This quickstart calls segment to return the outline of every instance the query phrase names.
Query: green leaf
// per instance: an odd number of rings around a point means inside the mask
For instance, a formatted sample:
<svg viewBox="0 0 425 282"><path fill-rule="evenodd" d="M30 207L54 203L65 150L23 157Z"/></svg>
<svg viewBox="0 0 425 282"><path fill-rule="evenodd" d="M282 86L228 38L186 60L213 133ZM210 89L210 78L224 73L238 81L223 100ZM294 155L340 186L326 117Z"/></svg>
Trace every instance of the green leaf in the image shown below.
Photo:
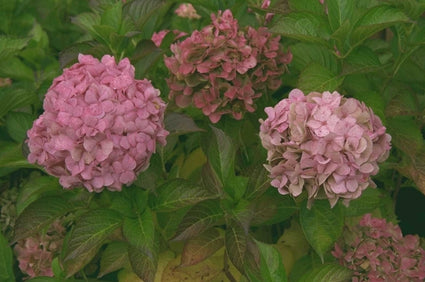
<svg viewBox="0 0 425 282"><path fill-rule="evenodd" d="M29 40L29 38L14 38L2 35L0 35L0 59L1 61L6 59L12 56L20 50L24 48L27 44Z"/></svg>
<svg viewBox="0 0 425 282"><path fill-rule="evenodd" d="M4 237L2 233L0 233L0 281L15 281L15 279L13 269L13 258L12 251L6 238Z"/></svg>
<svg viewBox="0 0 425 282"><path fill-rule="evenodd" d="M101 19L100 15L93 13L82 13L71 19L73 23L89 33L94 33L94 27L95 25L99 25L101 23Z"/></svg>
<svg viewBox="0 0 425 282"><path fill-rule="evenodd" d="M123 234L126 239L129 243L131 245L141 249L149 246L153 244L154 240L155 232L155 228L153 220L153 216L150 210L146 209L142 214L138 214L135 218L127 218L129 217L124 218L123 227Z"/></svg>
<svg viewBox="0 0 425 282"><path fill-rule="evenodd" d="M252 211L252 218L251 225L256 226L262 226L274 224L285 221L291 217L298 209L294 201L291 197L283 196L274 191L275 193L266 194L259 198L251 201L250 208Z"/></svg>
<svg viewBox="0 0 425 282"><path fill-rule="evenodd" d="M292 11L301 12L309 12L317 14L323 14L325 10L325 8L321 3L320 5L320 1L302 0L289 0L289 6Z"/></svg>
<svg viewBox="0 0 425 282"><path fill-rule="evenodd" d="M217 197L209 191L197 185L195 185L186 180L182 179L174 179L169 181L158 187L157 192L158 194L153 200L152 210L163 212L173 211L184 207L193 205L205 200Z"/></svg>
<svg viewBox="0 0 425 282"><path fill-rule="evenodd" d="M350 21L353 14L354 4L355 6L356 1L352 0L326 0L326 4L328 11L328 19L332 30L334 31L338 29L345 21Z"/></svg>
<svg viewBox="0 0 425 282"><path fill-rule="evenodd" d="M387 120L387 128L388 132L392 137L392 144L396 147L404 152L411 157L415 157L420 150L424 146L424 142L421 131L415 119L408 117L398 116Z"/></svg>
<svg viewBox="0 0 425 282"><path fill-rule="evenodd" d="M34 179L24 184L24 185L21 189L17 199L16 207L17 211L17 215L20 215L25 208L45 193L48 192L55 192L60 193L62 190L56 178L49 176L42 176Z"/></svg>
<svg viewBox="0 0 425 282"><path fill-rule="evenodd" d="M330 70L331 72L336 73L338 72L338 64L336 58L328 48L319 45L306 43L299 43L291 46L291 52L293 55L292 66L298 70L301 71L313 63L316 63Z"/></svg>
<svg viewBox="0 0 425 282"><path fill-rule="evenodd" d="M173 239L176 241L185 240L196 237L200 234L212 227L221 223L224 215L223 211L218 200L208 200L200 203L191 208L186 214L182 220Z"/></svg>
<svg viewBox="0 0 425 282"><path fill-rule="evenodd" d="M137 30L141 30L147 21L151 18L153 14L161 8L166 2L162 0L134 0L129 2L124 5L123 13L124 11L124 17L130 18L133 22Z"/></svg>
<svg viewBox="0 0 425 282"><path fill-rule="evenodd" d="M117 1L116 3L106 8L101 15L101 19L100 24L109 26L113 28L116 32L119 32L121 24L122 16L122 3L121 1Z"/></svg>
<svg viewBox="0 0 425 282"><path fill-rule="evenodd" d="M108 236L122 224L122 218L120 214L112 210L102 209L93 210L81 216L77 221L64 250L62 264L69 278L70 277L80 270L93 259L99 249L105 242Z"/></svg>
<svg viewBox="0 0 425 282"><path fill-rule="evenodd" d="M344 73L363 73L376 71L382 67L379 58L376 53L369 48L364 46L360 46L360 47L351 52L344 62L349 65L344 66Z"/></svg>
<svg viewBox="0 0 425 282"><path fill-rule="evenodd" d="M180 135L183 134L195 132L204 131L204 130L200 128L195 124L194 120L190 117L180 113L170 112L165 114L164 120L165 128L172 134Z"/></svg>
<svg viewBox="0 0 425 282"><path fill-rule="evenodd" d="M280 34L287 37L296 39L302 41L316 43L327 46L326 40L330 35L329 25L324 18L313 14L300 12L293 12L275 21L275 24L271 27L270 31L276 33Z"/></svg>
<svg viewBox="0 0 425 282"><path fill-rule="evenodd" d="M385 103L384 98L380 93L376 92L369 91L366 91L362 92L356 92L352 93L353 97L360 101L364 102L367 106L372 108L374 114L375 114L381 118L381 120L385 122Z"/></svg>
<svg viewBox="0 0 425 282"><path fill-rule="evenodd" d="M33 234L37 232L41 229L48 226L55 220L59 218L75 208L76 207L72 206L66 198L58 196L54 196L50 197L46 197L40 198L35 201L28 206L20 215L17 219L15 227L15 236L14 241L17 241L21 239L26 238Z"/></svg>
<svg viewBox="0 0 425 282"><path fill-rule="evenodd" d="M203 148L207 155L208 161L220 180L225 185L228 178L234 174L234 169L235 147L233 143L231 138L228 136L221 130L212 126L211 127L212 131L212 135L209 139L206 148Z"/></svg>
<svg viewBox="0 0 425 282"><path fill-rule="evenodd" d="M360 216L367 213L371 212L375 209L379 207L382 199L383 198L380 191L377 189L368 188L362 192L362 195L358 198L350 201L349 206L345 210L345 216Z"/></svg>
<svg viewBox="0 0 425 282"><path fill-rule="evenodd" d="M22 144L18 144L9 142L1 142L0 140L0 149L1 147L0 156L0 168L36 168L38 167L32 164L31 164L24 158Z"/></svg>
<svg viewBox="0 0 425 282"><path fill-rule="evenodd" d="M338 76L333 73L328 69L316 63L313 63L306 68L300 75L298 82L297 87L306 93L313 91L321 92L326 91L334 91L340 86L344 79L344 77Z"/></svg>
<svg viewBox="0 0 425 282"><path fill-rule="evenodd" d="M271 187L270 182L270 178L268 177L268 173L266 169L262 166L259 166L252 169L249 174L250 176L247 185L247 187L244 198L249 199L254 199L260 196L270 187Z"/></svg>
<svg viewBox="0 0 425 282"><path fill-rule="evenodd" d="M300 278L299 282L329 282L327 281L338 282L351 281L352 275L353 275L351 270L338 264L325 264L318 267L309 270Z"/></svg>
<svg viewBox="0 0 425 282"><path fill-rule="evenodd" d="M38 97L37 97L36 93L27 90L22 88L12 87L2 87L0 90L0 101L3 101L0 104L0 118L10 111L27 105L34 104L38 101ZM1 68L1 62L0 65Z"/></svg>
<svg viewBox="0 0 425 282"><path fill-rule="evenodd" d="M225 234L225 244L226 252L230 260L237 269L242 273L244 273L245 255L247 251L247 237L246 233L240 224L233 222L235 223L230 225L226 227Z"/></svg>
<svg viewBox="0 0 425 282"><path fill-rule="evenodd" d="M11 138L20 143L24 141L25 140L27 136L27 132L32 126L34 118L33 115L27 113L21 112L9 112L6 117L6 127Z"/></svg>
<svg viewBox="0 0 425 282"><path fill-rule="evenodd" d="M217 229L213 228L207 230L198 236L194 238L187 241L184 246L181 257L181 266L187 266L194 265L206 259L212 255L221 248L224 244L224 237Z"/></svg>
<svg viewBox="0 0 425 282"><path fill-rule="evenodd" d="M98 278L103 276L107 274L118 270L128 265L129 265L129 261L128 254L125 250L127 249L128 245L126 242L113 242L108 245L102 253L100 261L100 268Z"/></svg>
<svg viewBox="0 0 425 282"><path fill-rule="evenodd" d="M260 255L260 271L263 281L268 281L273 282L277 281L286 282L287 278L285 270L283 264L282 259L279 253L273 246L257 241L255 241L258 247Z"/></svg>
<svg viewBox="0 0 425 282"><path fill-rule="evenodd" d="M380 5L374 7L370 9L359 19L355 25L356 27L353 31L350 42L356 46L377 32L383 29L398 23L407 22L410 20L401 10L387 5Z"/></svg>
<svg viewBox="0 0 425 282"><path fill-rule="evenodd" d="M233 199L238 200L242 197L246 190L247 185L248 181L248 177L240 176L234 176L229 178L226 185L225 185L224 189Z"/></svg>
<svg viewBox="0 0 425 282"><path fill-rule="evenodd" d="M134 272L144 281L149 282L154 281L155 276L158 264L158 250L159 248L157 240L154 240L153 244L145 247L141 249L130 245L128 248L128 252L130 263Z"/></svg>
<svg viewBox="0 0 425 282"><path fill-rule="evenodd" d="M136 76L141 78L146 76L150 69L156 65L159 60L161 60L164 54L160 48L156 47L154 43L150 40L141 40L136 46L132 57L132 61L134 63L136 70Z"/></svg>
<svg viewBox="0 0 425 282"><path fill-rule="evenodd" d="M327 200L316 200L310 210L304 205L302 206L300 214L300 221L302 228L307 240L323 261L325 253L331 248L333 244L339 237L343 231L344 217L343 210L339 204L332 208L331 209Z"/></svg>

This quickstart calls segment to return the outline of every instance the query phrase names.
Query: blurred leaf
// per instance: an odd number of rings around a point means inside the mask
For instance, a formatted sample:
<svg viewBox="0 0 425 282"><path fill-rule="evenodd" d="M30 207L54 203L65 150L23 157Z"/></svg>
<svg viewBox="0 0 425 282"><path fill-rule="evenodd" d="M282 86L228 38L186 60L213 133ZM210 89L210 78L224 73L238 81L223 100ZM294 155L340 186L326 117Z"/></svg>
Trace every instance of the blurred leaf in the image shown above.
<svg viewBox="0 0 425 282"><path fill-rule="evenodd" d="M136 69L136 78L143 78L150 74L149 73L150 68L154 66L160 60L161 60L164 54L160 48L156 47L154 43L150 40L141 40L136 46L133 53L132 58L132 63L133 61Z"/></svg>
<svg viewBox="0 0 425 282"><path fill-rule="evenodd" d="M316 63L330 70L331 72L336 73L338 72L338 64L336 58L328 48L319 45L313 44L303 43L299 43L291 46L291 52L293 55L293 59L290 65L300 71L301 71L313 63Z"/></svg>
<svg viewBox="0 0 425 282"><path fill-rule="evenodd" d="M100 267L99 271L98 278L103 276L107 274L118 270L128 265L129 265L129 261L128 254L125 250L127 249L128 244L125 242L115 242L110 242L102 253L100 261Z"/></svg>
<svg viewBox="0 0 425 282"><path fill-rule="evenodd" d="M319 16L313 14L297 12L293 12L276 20L270 31L276 33L280 34L286 37L293 38L302 41L317 43L322 45L327 46L326 39L330 36L330 32L329 27L325 19Z"/></svg>
<svg viewBox="0 0 425 282"><path fill-rule="evenodd" d="M250 205L250 209L252 209L253 216L252 218L251 225L256 226L264 226L274 224L285 221L291 217L298 209L296 205L294 200L290 197L285 196L281 195L267 195L265 194L259 198L251 201Z"/></svg>
<svg viewBox="0 0 425 282"><path fill-rule="evenodd" d="M2 233L0 233L0 281L15 281L14 273L13 268L13 258L12 251L9 245L9 243Z"/></svg>
<svg viewBox="0 0 425 282"><path fill-rule="evenodd" d="M278 281L285 282L287 281L287 277L282 261L281 257L278 251L271 245L266 244L258 241L255 241L258 247L260 254L260 270L262 281L268 281L273 282Z"/></svg>
<svg viewBox="0 0 425 282"><path fill-rule="evenodd" d="M155 228L152 216L153 216L149 209L147 209L141 214L136 215L136 218L127 218L129 217L124 218L123 227L123 234L126 239L131 245L136 247L140 249L151 246L155 240L154 235L155 237Z"/></svg>
<svg viewBox="0 0 425 282"><path fill-rule="evenodd" d="M218 250L223 247L224 243L224 237L217 229L213 228L207 230L198 236L194 238L187 241L184 246L181 257L181 266L187 266L194 265L206 259L212 255Z"/></svg>
<svg viewBox="0 0 425 282"><path fill-rule="evenodd" d="M8 36L0 35L0 61L2 61L12 56L20 50L24 48L27 44L29 40L29 38L13 38Z"/></svg>
<svg viewBox="0 0 425 282"><path fill-rule="evenodd" d="M117 32L119 32L121 24L122 18L122 1L118 1L112 5L108 6L103 12L101 16L100 24L105 25L107 25L111 27Z"/></svg>
<svg viewBox="0 0 425 282"><path fill-rule="evenodd" d="M323 6L320 2L321 1L301 0L289 0L289 6L292 11L299 12L309 12L317 14L323 14L325 10L324 4Z"/></svg>
<svg viewBox="0 0 425 282"><path fill-rule="evenodd" d="M171 133L169 134L174 134L178 135L183 134L194 132L205 131L197 126L194 121L191 117L180 113L171 112L167 112L165 115L164 120L165 128Z"/></svg>
<svg viewBox="0 0 425 282"><path fill-rule="evenodd" d="M193 205L205 200L217 197L209 191L197 185L195 185L183 179L173 179L160 186L157 190L158 195L153 199L152 209L156 211L164 212L173 211L184 207Z"/></svg>
<svg viewBox="0 0 425 282"><path fill-rule="evenodd" d="M6 117L6 127L11 138L15 140L16 142L20 143L24 141L26 139L27 135L27 130L29 130L32 126L34 118L33 115L27 113L21 112L9 112Z"/></svg>
<svg viewBox="0 0 425 282"><path fill-rule="evenodd" d="M356 27L353 31L351 38L351 43L357 46L362 42L377 32L383 29L393 25L397 23L408 22L409 18L400 10L396 8L386 5L380 5L374 7L370 9L359 19L355 25Z"/></svg>
<svg viewBox="0 0 425 282"><path fill-rule="evenodd" d="M375 209L379 207L382 199L381 193L378 189L368 188L363 191L360 197L349 202L349 206L345 210L345 216L360 216L367 213L371 212Z"/></svg>
<svg viewBox="0 0 425 282"><path fill-rule="evenodd" d="M266 169L262 166L258 166L249 171L249 179L247 184L247 188L245 192L245 196L243 196L247 199L254 199L262 195L270 186L271 188L270 182L270 178L268 177L268 173Z"/></svg>
<svg viewBox="0 0 425 282"><path fill-rule="evenodd" d="M151 18L153 14L161 8L166 2L163 0L133 0L125 4L123 9L124 17L129 17L134 23L137 30L141 30L145 23Z"/></svg>
<svg viewBox="0 0 425 282"><path fill-rule="evenodd" d="M24 106L36 103L38 101L38 97L35 93L25 89L12 86L13 87L0 87L0 101L3 101L0 104L0 118L2 117L10 111Z"/></svg>
<svg viewBox="0 0 425 282"><path fill-rule="evenodd" d="M71 19L73 24L75 24L84 30L92 34L95 33L94 27L95 25L99 25L101 23L101 19L100 15L93 13L82 13Z"/></svg>
<svg viewBox="0 0 425 282"><path fill-rule="evenodd" d="M404 152L411 157L415 157L418 152L424 145L422 134L415 120L409 117L405 117L399 116L387 120L387 128L388 132L392 137L392 144Z"/></svg>
<svg viewBox="0 0 425 282"><path fill-rule="evenodd" d="M154 281L155 275L157 269L158 263L158 250L159 248L157 240L154 240L152 245L147 245L142 248L138 248L130 245L128 248L128 252L130 263L134 272L136 273L139 278L143 279L143 281L149 282Z"/></svg>
<svg viewBox="0 0 425 282"><path fill-rule="evenodd" d="M356 2L355 0L326 0L326 4L328 11L328 17L331 28L334 31L338 29L345 21L350 21L351 17L352 17L353 13L354 6Z"/></svg>
<svg viewBox="0 0 425 282"><path fill-rule="evenodd" d="M185 240L197 237L200 234L214 226L222 222L224 214L222 209L220 205L220 201L216 200L206 200L196 205L189 210L183 218L177 230L176 234L172 240L177 241Z"/></svg>
<svg viewBox="0 0 425 282"><path fill-rule="evenodd" d="M297 87L306 93L313 91L321 92L326 91L334 91L340 86L344 79L344 77L338 76L336 75L326 68L316 63L313 63L306 68L300 75L298 82Z"/></svg>
<svg viewBox="0 0 425 282"><path fill-rule="evenodd" d="M102 209L92 210L79 218L77 221L64 250L62 264L66 272L68 277L70 277L80 270L93 259L99 249L105 242L108 236L122 224L122 218L120 214L112 210Z"/></svg>
<svg viewBox="0 0 425 282"><path fill-rule="evenodd" d="M209 139L205 145L203 149L207 156L208 161L220 180L225 185L228 178L234 174L234 169L235 147L231 138L228 136L221 130L212 126L211 125L212 132L212 136L209 136Z"/></svg>
<svg viewBox="0 0 425 282"><path fill-rule="evenodd" d="M225 234L225 242L226 252L230 260L237 269L242 273L244 273L244 269L245 255L247 251L247 236L243 228L239 224L235 222L236 223L230 225L226 227Z"/></svg>
<svg viewBox="0 0 425 282"><path fill-rule="evenodd" d="M1 147L0 156L0 168L11 168L15 169L20 168L36 168L38 167L32 164L31 164L24 158L21 144L19 144L8 142L1 142L0 140L0 149Z"/></svg>
<svg viewBox="0 0 425 282"><path fill-rule="evenodd" d="M325 264L320 266L319 266L309 270L300 278L299 282L312 282L310 281L319 282L326 282L330 281L335 282L346 282L351 281L352 275L353 275L351 270L338 264Z"/></svg>
<svg viewBox="0 0 425 282"><path fill-rule="evenodd" d="M17 57L10 57L8 58L0 61L0 76L3 77L7 77L18 80L29 81L31 82L34 81L34 71L28 66L22 62L22 60ZM14 89L15 93L16 93L19 92ZM25 92L30 92L31 94L30 90ZM1 98L3 102L3 98ZM8 104L7 102L6 105Z"/></svg>
<svg viewBox="0 0 425 282"><path fill-rule="evenodd" d="M372 72L376 71L382 67L379 58L376 53L369 48L364 46L360 46L360 47L351 52L344 62L348 65L344 65L344 73L361 73Z"/></svg>
<svg viewBox="0 0 425 282"><path fill-rule="evenodd" d="M47 197L40 198L35 201L25 208L16 221L15 228L15 236L14 241L17 241L21 239L26 238L44 228L49 226L53 221L59 218L74 209L75 207L70 204L68 200L63 197L57 196L53 196Z"/></svg>
<svg viewBox="0 0 425 282"><path fill-rule="evenodd" d="M304 204L301 208L300 217L300 222L307 240L323 261L325 253L331 248L333 244L339 237L343 231L344 219L343 211L340 205L338 204L331 209L327 200L316 200L310 210Z"/></svg>
<svg viewBox="0 0 425 282"><path fill-rule="evenodd" d="M20 215L26 207L37 199L42 195L47 192L54 192L61 193L61 187L58 182L56 178L49 176L42 176L32 179L23 185L18 196L17 203L16 202L17 215Z"/></svg>

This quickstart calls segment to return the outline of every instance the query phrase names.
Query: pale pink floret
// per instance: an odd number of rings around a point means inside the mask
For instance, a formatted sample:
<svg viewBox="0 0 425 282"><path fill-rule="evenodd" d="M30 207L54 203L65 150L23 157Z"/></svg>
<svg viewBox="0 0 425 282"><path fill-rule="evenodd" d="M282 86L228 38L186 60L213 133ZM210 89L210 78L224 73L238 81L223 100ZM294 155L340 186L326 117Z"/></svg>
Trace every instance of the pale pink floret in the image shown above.
<svg viewBox="0 0 425 282"><path fill-rule="evenodd" d="M387 281L414 282L424 281L425 277L425 250L421 248L418 236L410 235L403 236L399 226L391 223L387 223L385 219L374 218L369 214L365 214L358 225L347 228L341 241L335 244L335 249L331 252L339 261L339 263L353 270L353 276L352 281L372 281L370 282Z"/></svg>
<svg viewBox="0 0 425 282"><path fill-rule="evenodd" d="M202 17L198 14L197 13L196 9L194 8L192 4L188 3L183 3L179 5L179 6L175 11L175 12L179 17L191 19L198 19Z"/></svg>
<svg viewBox="0 0 425 282"><path fill-rule="evenodd" d="M79 55L79 62L64 70L63 74L54 80L45 97L44 104L44 112L34 123L32 129L28 130L29 161L43 166L49 174L59 177L60 184L66 188L83 185L90 191L101 192L105 186L110 190L121 190L122 184L129 184L134 181L138 172L147 168L151 156L155 151L157 142L165 146L168 132L164 129L163 120L165 105L159 96L159 90L155 89L148 80L134 80L134 68L126 58L116 64L114 57L106 55L100 61L89 55Z"/></svg>
<svg viewBox="0 0 425 282"><path fill-rule="evenodd" d="M53 277L52 264L52 259L60 253L65 233L65 229L59 221L55 221L46 234L40 234L18 241L14 248L14 252L19 263L19 269L30 277L45 276Z"/></svg>
<svg viewBox="0 0 425 282"><path fill-rule="evenodd" d="M240 29L237 22L229 9L216 15L211 15L212 24L205 27L200 31L195 31L186 39L171 46L173 56L165 58L165 63L171 74L167 82L170 89L169 97L180 107L185 107L191 104L200 109L214 123L218 122L222 115L230 114L236 119L241 119L245 111L251 112L255 111L254 100L258 98L269 89L277 89L281 83L280 75L285 71L285 67L291 60L293 56L289 53L283 53L279 44L280 37L275 37L264 27L257 30L253 28Z"/></svg>
<svg viewBox="0 0 425 282"><path fill-rule="evenodd" d="M277 188L282 195L289 194L296 197L305 190L308 192L309 206L315 198L327 198L333 207L340 197L346 205L351 200L359 197L364 189L375 184L369 177L378 173L378 162L382 162L388 157L391 137L387 133L378 116L373 114L372 110L359 101L352 98L344 98L337 92L311 93L306 96L300 89L291 90L288 98L281 101L273 108L268 106L265 111L269 117L265 120L261 120L260 135L263 146L268 150L268 163L265 167L270 173L272 180L271 185Z"/></svg>

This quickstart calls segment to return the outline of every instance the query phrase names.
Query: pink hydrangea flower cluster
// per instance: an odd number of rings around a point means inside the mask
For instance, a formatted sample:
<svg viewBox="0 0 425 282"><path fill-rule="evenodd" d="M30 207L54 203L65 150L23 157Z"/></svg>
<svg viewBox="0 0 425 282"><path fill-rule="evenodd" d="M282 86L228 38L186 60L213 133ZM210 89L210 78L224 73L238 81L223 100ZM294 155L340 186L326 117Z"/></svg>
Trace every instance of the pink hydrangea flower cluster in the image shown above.
<svg viewBox="0 0 425 282"><path fill-rule="evenodd" d="M386 129L372 110L354 98L344 98L337 92L313 92L305 96L301 90L295 89L289 93L289 98L281 100L275 107L268 107L264 110L268 116L266 120L261 120L260 135L263 146L268 150L268 164L264 166L270 172L271 184L283 195L289 194L295 197L307 189L310 205L315 198L327 198L333 207L340 197L346 205L352 199L358 198L364 189L375 183L369 177L378 173L378 162L384 161L389 154L391 136L385 133Z"/></svg>
<svg viewBox="0 0 425 282"><path fill-rule="evenodd" d="M170 91L169 98L175 100L178 107L185 107L191 104L200 109L214 123L218 122L223 114L231 114L236 119L241 119L245 111L251 112L255 110L254 100L259 97L268 89L277 89L281 83L280 75L285 71L285 67L292 59L291 53L281 52L279 43L280 37L273 37L266 27L262 27L257 30L251 27L244 30L239 28L237 20L233 16L230 9L211 16L212 24L205 27L200 31L195 31L186 39L171 46L173 56L165 58L165 63L171 73L171 77L167 81Z"/></svg>
<svg viewBox="0 0 425 282"><path fill-rule="evenodd" d="M193 5L189 3L183 3L179 5L179 6L175 11L175 12L179 17L191 19L200 19L201 17L197 12Z"/></svg>
<svg viewBox="0 0 425 282"><path fill-rule="evenodd" d="M361 281L381 282L392 281L407 282L424 281L425 277L425 250L421 248L418 237L413 235L409 235L403 236L399 226L389 223L384 219L374 218L370 214L366 214L361 220L359 224L346 230L343 237L343 242L335 244L335 248L332 253L339 261L340 264L352 269L354 273L352 281L356 282Z"/></svg>
<svg viewBox="0 0 425 282"><path fill-rule="evenodd" d="M28 132L29 162L43 165L47 172L58 177L62 187L69 188L83 185L90 191L101 192L105 186L110 190L121 190L122 184L129 184L136 179L136 173L148 167L150 158L156 147L156 142L165 145L168 132L164 129L163 120L165 105L159 96L159 90L155 89L148 80L134 80L134 68L126 57L117 64L112 56L106 55L100 61L89 55L79 55L79 62L64 71L62 75L56 78L45 96L44 105L45 112L34 122L33 126Z"/></svg>
<svg viewBox="0 0 425 282"><path fill-rule="evenodd" d="M14 248L15 254L19 263L20 270L31 277L44 276L48 276L53 277L53 273L51 264L54 257L60 252L66 231L59 221L55 221L46 234L42 235L41 234L18 241Z"/></svg>
<svg viewBox="0 0 425 282"><path fill-rule="evenodd" d="M158 32L154 32L151 38L156 47L160 47L164 38L170 31L171 30L162 30ZM187 33L178 30L174 30L172 31L175 37L174 36L174 40L177 40L187 35Z"/></svg>

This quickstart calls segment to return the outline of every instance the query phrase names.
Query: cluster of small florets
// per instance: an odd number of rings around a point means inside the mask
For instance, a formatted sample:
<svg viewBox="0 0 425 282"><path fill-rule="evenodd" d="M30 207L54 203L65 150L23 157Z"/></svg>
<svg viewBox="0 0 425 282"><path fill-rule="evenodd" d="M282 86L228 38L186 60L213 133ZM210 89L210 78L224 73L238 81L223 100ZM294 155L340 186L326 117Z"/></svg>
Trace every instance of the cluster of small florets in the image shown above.
<svg viewBox="0 0 425 282"><path fill-rule="evenodd" d="M385 219L373 218L370 214L366 214L361 220L359 224L346 230L343 237L345 241L335 244L335 248L332 254L339 260L340 264L345 266L353 270L353 277L352 281L366 281L383 282L387 281L414 282L424 281L425 277L425 250L420 247L418 236L410 235L403 236L400 227L391 223L387 223Z"/></svg>
<svg viewBox="0 0 425 282"><path fill-rule="evenodd" d="M175 11L175 12L179 17L191 19L198 19L202 17L198 14L197 13L196 9L194 8L192 4L188 3L183 3L179 5L179 6Z"/></svg>
<svg viewBox="0 0 425 282"><path fill-rule="evenodd" d="M19 263L20 270L31 277L44 276L53 276L52 265L53 258L60 253L63 241L66 231L59 221L55 221L51 226L47 233L42 235L41 234L18 241L14 248L15 254Z"/></svg>
<svg viewBox="0 0 425 282"><path fill-rule="evenodd" d="M79 55L79 62L64 71L62 75L56 78L45 96L44 105L45 112L35 121L32 128L28 132L29 162L43 165L47 172L60 178L61 185L66 188L70 188L83 185L90 191L101 192L105 186L110 190L121 190L122 184L128 184L134 181L137 173L148 167L150 158L156 147L156 142L165 145L168 132L164 130L163 119L165 104L159 97L159 90L155 89L148 80L134 80L134 69L128 59L124 59L117 65L113 57L106 55L100 61L89 55Z"/></svg>
<svg viewBox="0 0 425 282"><path fill-rule="evenodd" d="M289 63L292 58L291 54L281 51L279 43L280 37L275 37L264 27L257 29L249 27L245 30L240 29L230 10L211 15L212 24L205 27L200 31L195 31L186 39L171 46L173 56L165 58L165 63L171 73L171 77L167 81L170 91L169 97L180 107L185 107L191 104L200 109L214 123L218 122L223 114L231 114L236 119L241 119L245 111L251 112L255 110L254 100L265 93L267 89L277 89L281 83L280 75L285 71L285 65Z"/></svg>
<svg viewBox="0 0 425 282"><path fill-rule="evenodd" d="M275 107L267 107L265 111L269 117L265 120L261 120L260 136L264 147L268 150L268 163L265 167L270 173L271 185L277 188L282 195L289 194L295 197L301 194L304 189L308 191L309 205L316 198L327 198L333 207L340 197L346 205L352 199L358 198L364 189L375 183L369 177L378 173L378 162L384 161L389 153L391 137L387 133L378 116L373 114L372 110L354 98L343 98L338 92L310 93L306 97L302 91L295 89L289 94L289 98L281 100Z"/></svg>

